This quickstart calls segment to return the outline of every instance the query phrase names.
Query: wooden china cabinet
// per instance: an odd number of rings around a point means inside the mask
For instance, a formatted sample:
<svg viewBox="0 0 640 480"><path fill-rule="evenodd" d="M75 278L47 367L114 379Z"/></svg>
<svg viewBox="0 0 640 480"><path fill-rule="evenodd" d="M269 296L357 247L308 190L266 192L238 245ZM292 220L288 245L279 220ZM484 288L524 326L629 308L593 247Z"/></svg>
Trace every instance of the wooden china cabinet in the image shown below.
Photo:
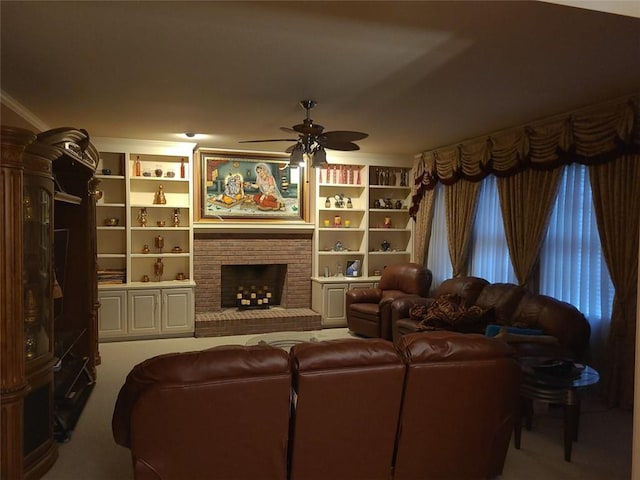
<svg viewBox="0 0 640 480"><path fill-rule="evenodd" d="M97 352L96 326L97 296L95 265L95 221L95 198L89 189L98 158L85 131L70 129L56 129L36 135L27 130L2 126L0 168L0 221L2 225L0 275L0 368L1 378L0 477L8 479L33 479L42 477L56 461L58 455L56 437L68 436L94 383ZM65 251L70 253L72 260L67 262Z"/></svg>

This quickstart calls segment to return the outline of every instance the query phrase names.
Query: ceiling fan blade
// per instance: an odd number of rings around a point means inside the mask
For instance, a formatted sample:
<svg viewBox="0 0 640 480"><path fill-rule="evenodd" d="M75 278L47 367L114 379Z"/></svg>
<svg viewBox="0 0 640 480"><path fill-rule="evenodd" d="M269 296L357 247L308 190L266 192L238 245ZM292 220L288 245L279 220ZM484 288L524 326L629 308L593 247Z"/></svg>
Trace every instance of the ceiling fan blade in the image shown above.
<svg viewBox="0 0 640 480"><path fill-rule="evenodd" d="M320 145L327 149L345 151L353 151L361 149L358 145L352 142L343 142L321 141L319 138L318 142Z"/></svg>
<svg viewBox="0 0 640 480"><path fill-rule="evenodd" d="M297 132L293 129L289 127L280 127L280 130L289 133L296 134L299 132Z"/></svg>
<svg viewBox="0 0 640 480"><path fill-rule="evenodd" d="M251 143L270 142L291 141L296 141L299 139L265 139L263 140L251 140L239 141L239 143Z"/></svg>
<svg viewBox="0 0 640 480"><path fill-rule="evenodd" d="M368 137L368 134L362 132L350 131L330 131L323 134L322 133L322 137L325 137L327 141L336 142L352 142L356 141L361 140Z"/></svg>

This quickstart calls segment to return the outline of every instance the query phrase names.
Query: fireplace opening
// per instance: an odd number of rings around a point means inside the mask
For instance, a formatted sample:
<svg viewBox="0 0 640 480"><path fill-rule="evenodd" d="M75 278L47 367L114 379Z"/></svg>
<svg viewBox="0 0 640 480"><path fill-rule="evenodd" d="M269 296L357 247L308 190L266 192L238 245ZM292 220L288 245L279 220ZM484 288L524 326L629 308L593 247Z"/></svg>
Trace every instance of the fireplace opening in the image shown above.
<svg viewBox="0 0 640 480"><path fill-rule="evenodd" d="M239 286L249 291L253 287L257 290L267 288L271 295L269 302L269 306L281 306L286 279L287 269L287 264L261 264L257 265L221 265L221 308L232 308L238 306L237 297Z"/></svg>

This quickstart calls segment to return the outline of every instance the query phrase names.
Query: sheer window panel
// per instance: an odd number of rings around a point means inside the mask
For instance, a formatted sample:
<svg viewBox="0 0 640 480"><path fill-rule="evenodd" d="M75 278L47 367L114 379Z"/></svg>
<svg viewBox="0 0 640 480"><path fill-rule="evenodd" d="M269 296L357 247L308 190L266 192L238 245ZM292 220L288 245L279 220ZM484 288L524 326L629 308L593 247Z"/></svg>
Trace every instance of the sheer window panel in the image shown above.
<svg viewBox="0 0 640 480"><path fill-rule="evenodd" d="M469 263L469 275L483 278L492 283L518 283L509 257L500 205L496 179L495 175L489 175L483 181L478 200L478 206L471 239Z"/></svg>
<svg viewBox="0 0 640 480"><path fill-rule="evenodd" d="M442 184L438 183L435 188L434 199L434 212L432 222L432 227L426 264L427 268L431 271L433 276L432 285L433 290L445 280L451 278L453 274L452 265L448 251L446 221L445 203L444 198L444 188Z"/></svg>
<svg viewBox="0 0 640 480"><path fill-rule="evenodd" d="M551 216L547 235L542 247L540 259L540 292L547 295L572 304L584 314L591 326L591 355L593 363L601 365L608 333L613 302L614 290L602 251L594 210L587 166L578 164L572 164L565 167L560 183L557 199Z"/></svg>

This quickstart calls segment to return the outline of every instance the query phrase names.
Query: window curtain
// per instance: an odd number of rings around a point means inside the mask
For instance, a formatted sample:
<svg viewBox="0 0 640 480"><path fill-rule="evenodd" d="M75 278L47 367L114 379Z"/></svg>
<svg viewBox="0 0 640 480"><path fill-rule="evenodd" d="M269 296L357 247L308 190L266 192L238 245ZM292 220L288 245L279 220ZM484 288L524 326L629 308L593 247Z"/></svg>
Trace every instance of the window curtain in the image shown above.
<svg viewBox="0 0 640 480"><path fill-rule="evenodd" d="M422 200L418 205L418 208L413 212L415 223L413 249L414 247L414 261L420 265L424 265L428 254L427 252L431 236L433 215L434 213L434 204L435 190L429 190L424 193ZM415 168L414 166L413 179L417 176L414 169L424 169L424 164L419 162ZM419 185L414 185L412 192L412 196L416 196Z"/></svg>
<svg viewBox="0 0 640 480"><path fill-rule="evenodd" d="M640 154L622 156L615 161L589 166L590 179L597 222L603 251L615 289L610 333L607 348L607 369L604 373L605 382L609 403L626 408L633 408L634 367L638 272L638 234L640 227Z"/></svg>
<svg viewBox="0 0 640 480"><path fill-rule="evenodd" d="M480 182L471 182L467 180L461 180L452 185L445 186L445 198L446 220L448 240L448 248L453 270L453 277L467 274L468 248L471 239L472 227L474 222Z"/></svg>
<svg viewBox="0 0 640 480"><path fill-rule="evenodd" d="M511 260L518 283L524 286L528 285L534 270L545 234L548 221L554 202L561 170L526 170L510 177L498 179L498 188L506 238Z"/></svg>

